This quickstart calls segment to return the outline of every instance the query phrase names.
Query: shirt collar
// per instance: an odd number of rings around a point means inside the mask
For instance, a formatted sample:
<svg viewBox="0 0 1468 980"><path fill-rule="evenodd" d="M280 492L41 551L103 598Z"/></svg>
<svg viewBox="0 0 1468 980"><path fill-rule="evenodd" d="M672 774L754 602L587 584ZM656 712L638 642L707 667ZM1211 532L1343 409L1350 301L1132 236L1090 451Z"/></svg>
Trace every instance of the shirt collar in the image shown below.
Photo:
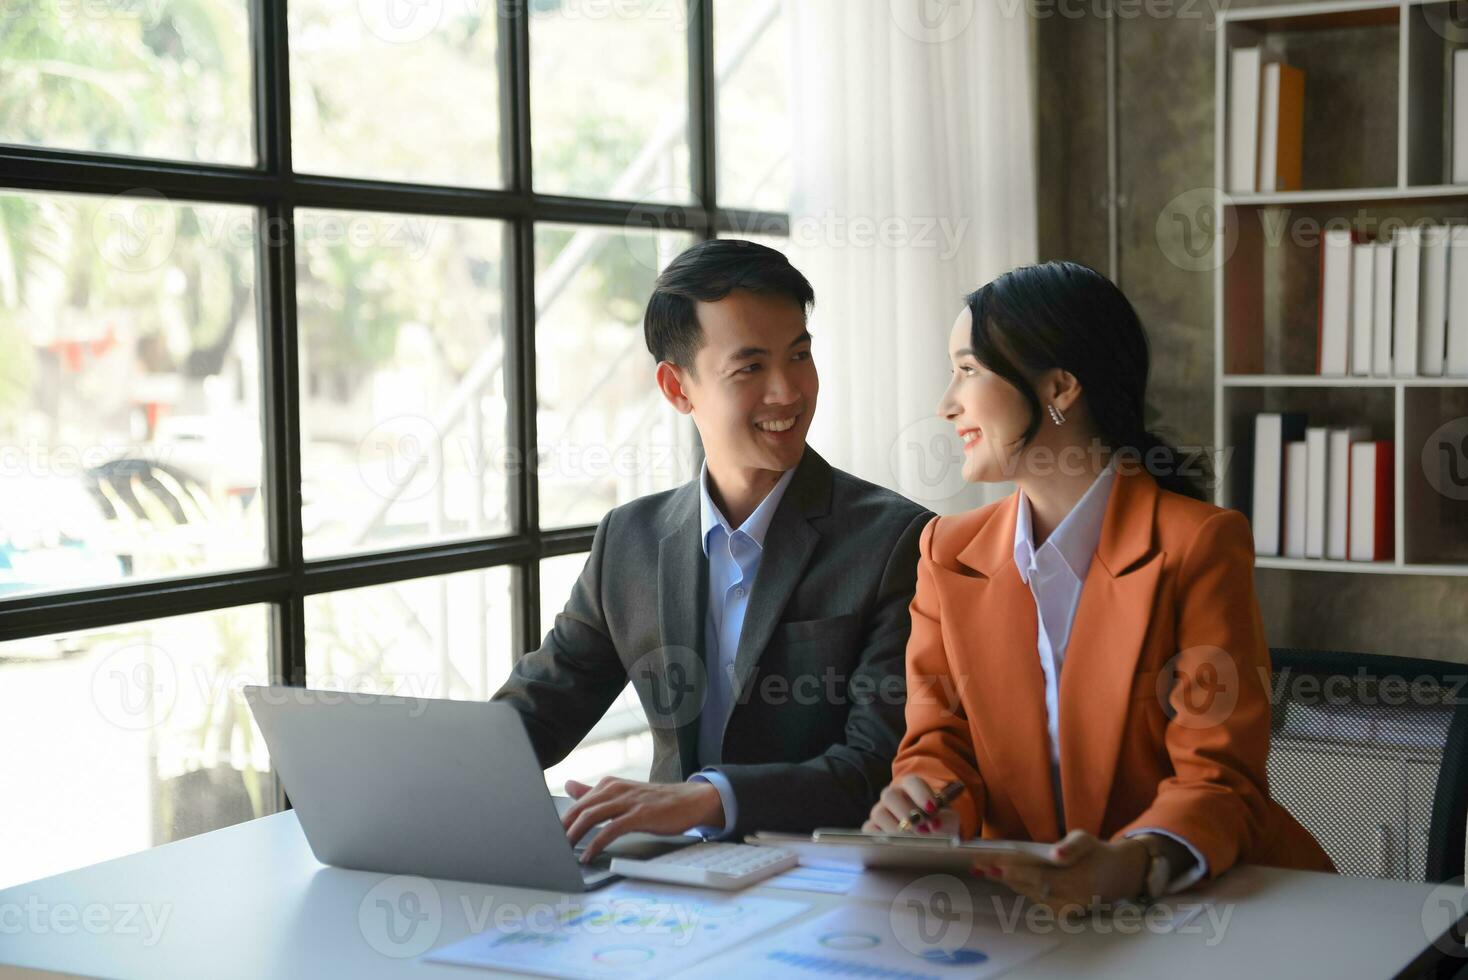
<svg viewBox="0 0 1468 980"><path fill-rule="evenodd" d="M1078 580L1084 581L1098 546L1111 489L1116 473L1113 460L1109 462L1078 502L1039 549L1052 548L1059 554ZM1028 583L1030 565L1037 552L1033 545L1031 509L1024 492L1020 489L1014 539L1014 560L1022 579Z"/></svg>
<svg viewBox="0 0 1468 980"><path fill-rule="evenodd" d="M738 529L752 540L762 550L764 540L778 505L795 473L795 467L785 472L766 496ZM720 527L726 535L732 536L733 531L724 516L713 502L708 491L708 478L706 460L701 467L698 480L700 495L701 523L701 538L704 554L708 556L710 532Z"/></svg>

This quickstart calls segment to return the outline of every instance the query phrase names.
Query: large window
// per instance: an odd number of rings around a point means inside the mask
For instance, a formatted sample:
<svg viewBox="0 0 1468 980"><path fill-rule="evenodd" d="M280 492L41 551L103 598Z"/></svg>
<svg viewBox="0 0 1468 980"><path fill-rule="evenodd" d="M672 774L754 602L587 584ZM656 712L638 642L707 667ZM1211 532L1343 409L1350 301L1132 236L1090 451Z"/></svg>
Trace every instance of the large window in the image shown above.
<svg viewBox="0 0 1468 980"><path fill-rule="evenodd" d="M286 804L238 689L261 681L475 699L487 698L554 620L607 509L690 478L698 464L694 430L655 393L639 323L655 274L688 243L722 234L785 234L789 183L788 41L781 0L538 0L512 5L460 0L113 0L107 3L20 3L0 14L0 737L8 748L0 757L0 887L271 812ZM646 720L630 691L549 781L647 770Z"/></svg>

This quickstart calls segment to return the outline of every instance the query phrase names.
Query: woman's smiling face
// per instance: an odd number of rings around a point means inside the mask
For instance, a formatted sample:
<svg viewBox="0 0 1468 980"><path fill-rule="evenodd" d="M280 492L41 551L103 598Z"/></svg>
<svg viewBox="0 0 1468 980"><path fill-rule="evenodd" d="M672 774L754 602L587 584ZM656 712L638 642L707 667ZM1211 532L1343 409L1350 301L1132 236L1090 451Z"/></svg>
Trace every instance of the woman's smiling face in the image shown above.
<svg viewBox="0 0 1468 980"><path fill-rule="evenodd" d="M950 381L937 408L937 415L953 424L963 447L963 478L970 482L1002 482L1014 478L1014 456L1022 449L1020 442L1031 422L1029 405L1023 394L1007 381L982 365L971 350L972 315L966 306L958 315L951 330L948 345L952 370Z"/></svg>

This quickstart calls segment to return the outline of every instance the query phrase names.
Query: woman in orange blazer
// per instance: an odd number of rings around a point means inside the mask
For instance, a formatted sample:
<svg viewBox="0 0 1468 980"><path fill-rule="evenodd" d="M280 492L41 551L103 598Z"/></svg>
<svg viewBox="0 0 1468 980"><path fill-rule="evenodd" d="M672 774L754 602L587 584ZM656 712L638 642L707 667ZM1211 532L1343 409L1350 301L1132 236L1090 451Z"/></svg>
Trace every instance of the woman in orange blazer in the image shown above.
<svg viewBox="0 0 1468 980"><path fill-rule="evenodd" d="M970 295L950 334L951 380L938 409L963 441L963 474L971 482L1015 481L1017 493L973 512L934 519L923 532L908 651L907 730L894 761L893 778L863 828L1057 843L1058 867L1020 859L989 859L975 869L1036 900L1061 907L1157 897L1244 862L1329 871L1333 866L1314 838L1268 795L1266 765L1270 739L1269 656L1253 585L1253 538L1244 515L1208 504L1193 462L1146 430L1143 419L1149 357L1143 327L1122 292L1101 274L1070 262L1015 269ZM962 789L948 807L936 795L955 781Z"/></svg>

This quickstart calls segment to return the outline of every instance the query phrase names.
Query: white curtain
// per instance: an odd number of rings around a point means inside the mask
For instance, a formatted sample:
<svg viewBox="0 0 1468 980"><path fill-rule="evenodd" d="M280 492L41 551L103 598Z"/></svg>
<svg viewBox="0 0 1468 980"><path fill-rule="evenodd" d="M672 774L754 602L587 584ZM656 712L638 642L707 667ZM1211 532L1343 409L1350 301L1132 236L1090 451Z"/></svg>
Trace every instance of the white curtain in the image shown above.
<svg viewBox="0 0 1468 980"><path fill-rule="evenodd" d="M967 509L1006 494L1010 488L965 485L958 474L961 450L950 425L935 416L935 407L948 378L947 335L966 293L1012 267L1036 261L1037 250L1031 26L1024 4L973 0L792 0L795 182L790 256L816 287L817 305L811 328L822 387L810 441L834 465L896 490L942 514Z"/></svg>

